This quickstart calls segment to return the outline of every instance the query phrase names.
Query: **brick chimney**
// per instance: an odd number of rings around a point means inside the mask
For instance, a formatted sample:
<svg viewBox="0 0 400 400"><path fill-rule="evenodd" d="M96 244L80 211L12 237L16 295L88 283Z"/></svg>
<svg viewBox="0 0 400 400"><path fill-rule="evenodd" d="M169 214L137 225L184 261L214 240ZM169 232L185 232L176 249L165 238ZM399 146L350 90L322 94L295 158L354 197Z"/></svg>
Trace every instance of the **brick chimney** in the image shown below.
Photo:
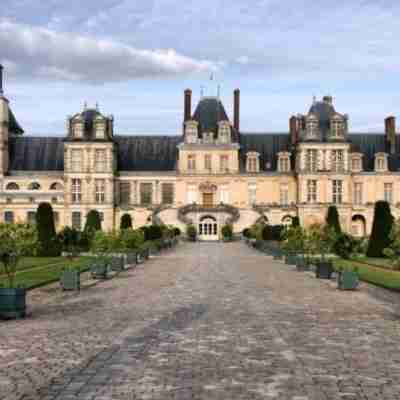
<svg viewBox="0 0 400 400"><path fill-rule="evenodd" d="M234 94L234 121L233 125L236 131L239 132L240 130L240 91L239 89L235 89Z"/></svg>
<svg viewBox="0 0 400 400"><path fill-rule="evenodd" d="M300 122L296 116L292 116L289 120L289 127L291 142L292 145L296 145L299 140L299 134Z"/></svg>
<svg viewBox="0 0 400 400"><path fill-rule="evenodd" d="M192 97L192 92L190 89L186 89L184 93L184 122L185 122L191 119Z"/></svg>
<svg viewBox="0 0 400 400"><path fill-rule="evenodd" d="M385 135L386 141L389 151L390 154L395 154L396 150L396 121L394 116L390 116L385 119Z"/></svg>

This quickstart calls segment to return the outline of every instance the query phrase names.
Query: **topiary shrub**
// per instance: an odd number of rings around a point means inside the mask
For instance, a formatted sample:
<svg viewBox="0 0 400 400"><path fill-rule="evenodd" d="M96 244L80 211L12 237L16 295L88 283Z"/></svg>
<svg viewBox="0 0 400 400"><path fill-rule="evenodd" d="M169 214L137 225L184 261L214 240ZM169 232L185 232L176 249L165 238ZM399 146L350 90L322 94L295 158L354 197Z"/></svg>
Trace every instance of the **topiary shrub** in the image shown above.
<svg viewBox="0 0 400 400"><path fill-rule="evenodd" d="M194 241L196 241L197 233L196 227L193 225L191 224L187 226L186 230L186 234L189 240Z"/></svg>
<svg viewBox="0 0 400 400"><path fill-rule="evenodd" d="M282 225L265 225L262 231L262 239L268 241L280 241L283 239L283 235L285 231L285 227Z"/></svg>
<svg viewBox="0 0 400 400"><path fill-rule="evenodd" d="M91 210L87 215L86 222L84 230L90 236L94 235L95 232L101 230L101 218L99 212L96 210Z"/></svg>
<svg viewBox="0 0 400 400"><path fill-rule="evenodd" d="M122 230L120 235L121 239L122 247L126 249L135 249L139 248L143 244L145 240L143 232L143 230L137 229L139 230L126 229Z"/></svg>
<svg viewBox="0 0 400 400"><path fill-rule="evenodd" d="M374 217L373 224L368 246L367 255L369 257L384 257L383 249L390 247L391 241L391 234L393 223L393 217L390 210L390 205L385 201L378 201L375 205Z"/></svg>
<svg viewBox="0 0 400 400"><path fill-rule="evenodd" d="M178 227L174 227L173 230L174 236L177 237L181 235L181 231Z"/></svg>
<svg viewBox="0 0 400 400"><path fill-rule="evenodd" d="M59 256L61 251L61 247L57 239L57 236L55 228L53 210L51 204L44 202L39 204L36 215L36 225L38 233L38 256L45 257L52 257Z"/></svg>
<svg viewBox="0 0 400 400"><path fill-rule="evenodd" d="M253 237L252 236L251 229L249 228L245 228L242 232L242 236L249 239Z"/></svg>
<svg viewBox="0 0 400 400"><path fill-rule="evenodd" d="M73 253L77 250L79 243L79 233L76 229L66 226L58 234L58 240L61 246L62 250L66 252Z"/></svg>
<svg viewBox="0 0 400 400"><path fill-rule="evenodd" d="M221 230L221 233L224 240L232 240L233 236L233 229L231 225L229 224L227 224L223 226Z"/></svg>
<svg viewBox="0 0 400 400"><path fill-rule="evenodd" d="M342 232L340 224L339 215L336 206L332 205L328 209L326 221L328 227L333 229L336 234L340 235Z"/></svg>
<svg viewBox="0 0 400 400"><path fill-rule="evenodd" d="M344 259L349 259L354 252L357 244L356 240L351 236L345 233L340 233L342 234L338 235L333 245L333 250L335 254Z"/></svg>
<svg viewBox="0 0 400 400"><path fill-rule="evenodd" d="M290 226L295 227L299 227L300 225L300 220L298 216L294 216L293 218L292 216L292 225Z"/></svg>
<svg viewBox="0 0 400 400"><path fill-rule="evenodd" d="M163 230L161 226L157 225L149 225L147 231L147 240L151 240L150 241L161 239L163 235Z"/></svg>
<svg viewBox="0 0 400 400"><path fill-rule="evenodd" d="M120 228L121 230L128 229L132 228L132 219L130 215L131 214L123 214L121 218L120 224Z"/></svg>

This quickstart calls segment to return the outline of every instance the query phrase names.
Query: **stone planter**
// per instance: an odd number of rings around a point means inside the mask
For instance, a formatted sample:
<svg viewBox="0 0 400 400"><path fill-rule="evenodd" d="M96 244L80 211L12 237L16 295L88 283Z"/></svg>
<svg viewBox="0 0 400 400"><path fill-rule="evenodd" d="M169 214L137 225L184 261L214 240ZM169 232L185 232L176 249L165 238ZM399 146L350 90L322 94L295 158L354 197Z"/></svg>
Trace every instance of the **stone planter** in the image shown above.
<svg viewBox="0 0 400 400"><path fill-rule="evenodd" d="M136 263L136 252L129 252L127 253L126 254L126 264L129 265L135 265Z"/></svg>
<svg viewBox="0 0 400 400"><path fill-rule="evenodd" d="M110 264L111 265L111 269L116 272L120 272L124 270L124 258L122 257L112 257Z"/></svg>
<svg viewBox="0 0 400 400"><path fill-rule="evenodd" d="M338 283L338 289L345 290L353 290L357 289L359 282L358 274L356 272L352 271L342 271L338 273L337 281Z"/></svg>
<svg viewBox="0 0 400 400"><path fill-rule="evenodd" d="M285 263L288 265L296 265L297 263L297 256L294 254L293 254L290 253L285 255Z"/></svg>
<svg viewBox="0 0 400 400"><path fill-rule="evenodd" d="M60 279L60 285L63 291L64 290L80 290L80 271L76 269L65 269L62 273Z"/></svg>
<svg viewBox="0 0 400 400"><path fill-rule="evenodd" d="M92 264L90 268L91 275L93 279L107 279L108 275L109 269L108 263L104 262L100 262L98 263Z"/></svg>
<svg viewBox="0 0 400 400"><path fill-rule="evenodd" d="M20 288L0 288L0 319L11 319L24 318L26 315L26 289Z"/></svg>
<svg viewBox="0 0 400 400"><path fill-rule="evenodd" d="M309 264L308 264L306 259L302 257L297 257L296 268L296 270L300 272L309 271L310 269L310 268Z"/></svg>
<svg viewBox="0 0 400 400"><path fill-rule="evenodd" d="M334 271L332 264L332 262L328 261L319 261L315 263L316 267L316 278L321 279L331 279L332 275Z"/></svg>

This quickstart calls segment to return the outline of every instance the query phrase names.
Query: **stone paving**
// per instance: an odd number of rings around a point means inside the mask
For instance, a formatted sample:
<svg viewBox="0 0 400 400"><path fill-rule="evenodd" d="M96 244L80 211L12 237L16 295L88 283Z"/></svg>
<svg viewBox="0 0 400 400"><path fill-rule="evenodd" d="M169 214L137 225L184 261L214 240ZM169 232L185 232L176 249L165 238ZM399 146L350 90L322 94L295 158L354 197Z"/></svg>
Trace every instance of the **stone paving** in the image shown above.
<svg viewBox="0 0 400 400"><path fill-rule="evenodd" d="M23 321L0 322L0 399L49 400L95 399L100 400L236 399L327 400L343 399L388 400L400 399L400 313L398 295L364 285L356 292L341 292L336 289L334 283L317 280L309 274L301 273L239 243L187 243L137 268L77 294L61 293L56 285L33 291L29 299L31 317Z"/></svg>

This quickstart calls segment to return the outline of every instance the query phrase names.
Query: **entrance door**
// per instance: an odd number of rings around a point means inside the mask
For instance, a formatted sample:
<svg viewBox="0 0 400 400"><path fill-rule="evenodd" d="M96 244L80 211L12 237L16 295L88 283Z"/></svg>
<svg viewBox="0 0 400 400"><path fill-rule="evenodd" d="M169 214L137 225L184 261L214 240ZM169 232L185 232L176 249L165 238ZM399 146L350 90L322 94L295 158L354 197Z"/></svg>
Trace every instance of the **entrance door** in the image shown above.
<svg viewBox="0 0 400 400"><path fill-rule="evenodd" d="M205 217L200 220L198 228L199 240L208 241L214 241L218 240L218 225L216 219L212 217Z"/></svg>
<svg viewBox="0 0 400 400"><path fill-rule="evenodd" d="M213 193L203 193L203 206L208 207L212 207L213 205Z"/></svg>

